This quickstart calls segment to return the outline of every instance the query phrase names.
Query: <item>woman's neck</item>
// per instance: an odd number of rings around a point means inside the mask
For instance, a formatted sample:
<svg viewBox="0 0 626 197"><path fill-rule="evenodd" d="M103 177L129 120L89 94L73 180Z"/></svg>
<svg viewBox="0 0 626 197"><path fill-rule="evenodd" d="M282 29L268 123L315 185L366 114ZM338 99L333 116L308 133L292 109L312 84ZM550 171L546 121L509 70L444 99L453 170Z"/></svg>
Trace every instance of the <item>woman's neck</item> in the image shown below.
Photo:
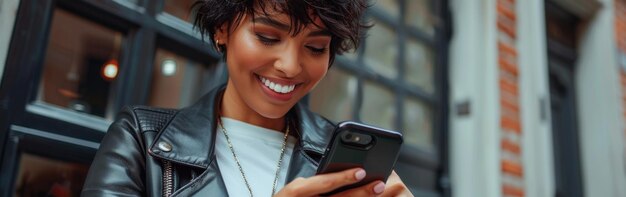
<svg viewBox="0 0 626 197"><path fill-rule="evenodd" d="M267 118L261 115L248 106L243 100L237 92L232 83L229 79L224 93L222 99L220 110L221 117L225 117L230 118L248 123L254 125L262 127L279 131L283 131L285 126L285 120L284 116L280 118L276 119Z"/></svg>

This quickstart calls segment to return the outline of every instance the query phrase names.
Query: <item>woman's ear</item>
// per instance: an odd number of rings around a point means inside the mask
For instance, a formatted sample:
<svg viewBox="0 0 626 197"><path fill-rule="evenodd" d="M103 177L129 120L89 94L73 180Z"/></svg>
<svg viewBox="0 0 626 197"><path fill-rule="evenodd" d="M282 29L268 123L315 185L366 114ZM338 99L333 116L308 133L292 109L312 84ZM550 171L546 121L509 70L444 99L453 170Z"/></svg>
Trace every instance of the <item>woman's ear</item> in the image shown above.
<svg viewBox="0 0 626 197"><path fill-rule="evenodd" d="M227 44L228 36L228 30L227 32L228 27L227 23L225 23L221 25L216 29L214 37L215 40L214 41L216 45L225 45Z"/></svg>

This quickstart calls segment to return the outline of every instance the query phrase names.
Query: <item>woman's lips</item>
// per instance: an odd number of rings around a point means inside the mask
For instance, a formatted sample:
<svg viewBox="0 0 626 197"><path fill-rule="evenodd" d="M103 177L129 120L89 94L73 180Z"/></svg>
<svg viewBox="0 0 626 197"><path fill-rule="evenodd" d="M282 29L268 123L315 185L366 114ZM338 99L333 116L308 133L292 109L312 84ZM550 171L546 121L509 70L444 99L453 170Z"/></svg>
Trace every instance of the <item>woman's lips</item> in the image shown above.
<svg viewBox="0 0 626 197"><path fill-rule="evenodd" d="M288 82L282 81L284 80L279 80L263 77L257 74L255 78L256 78L260 85L262 90L268 97L281 101L288 101L292 98L296 91L299 85L298 83Z"/></svg>

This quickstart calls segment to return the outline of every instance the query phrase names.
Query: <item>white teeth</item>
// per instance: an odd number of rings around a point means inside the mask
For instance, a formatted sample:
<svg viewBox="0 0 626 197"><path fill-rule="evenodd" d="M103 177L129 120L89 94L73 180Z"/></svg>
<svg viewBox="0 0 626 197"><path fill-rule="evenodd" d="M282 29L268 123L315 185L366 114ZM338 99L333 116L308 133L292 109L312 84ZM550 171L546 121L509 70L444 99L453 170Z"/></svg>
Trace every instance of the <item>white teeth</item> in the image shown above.
<svg viewBox="0 0 626 197"><path fill-rule="evenodd" d="M278 84L274 87L274 89L273 90L280 93L284 93L282 91L283 86L282 86Z"/></svg>
<svg viewBox="0 0 626 197"><path fill-rule="evenodd" d="M261 77L260 78L262 83L270 89L278 93L288 93L294 90L295 89L295 85L283 85L276 83L272 82L268 79Z"/></svg>

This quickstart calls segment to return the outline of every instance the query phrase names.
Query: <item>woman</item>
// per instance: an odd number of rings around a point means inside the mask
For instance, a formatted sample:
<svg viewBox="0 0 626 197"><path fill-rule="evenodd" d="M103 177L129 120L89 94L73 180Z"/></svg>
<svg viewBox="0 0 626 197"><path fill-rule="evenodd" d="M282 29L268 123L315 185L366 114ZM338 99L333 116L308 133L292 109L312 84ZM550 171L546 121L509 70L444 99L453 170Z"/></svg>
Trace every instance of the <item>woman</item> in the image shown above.
<svg viewBox="0 0 626 197"><path fill-rule="evenodd" d="M197 2L194 7L197 11L195 24L204 35L212 39L218 52L222 53L228 66L229 76L227 84L210 92L192 106L179 110L170 110L145 107L128 107L122 111L105 136L89 172L82 194L84 196L310 196L316 196L361 180L367 172L362 169L351 169L331 174L315 175L318 163L329 139L334 125L327 120L312 113L298 103L325 75L336 54L356 48L365 28L359 20L366 7L366 0L344 0L340 1L302 0L281 1L261 0L208 0ZM396 174L392 173L387 182L376 181L338 194L336 196L412 196Z"/></svg>

